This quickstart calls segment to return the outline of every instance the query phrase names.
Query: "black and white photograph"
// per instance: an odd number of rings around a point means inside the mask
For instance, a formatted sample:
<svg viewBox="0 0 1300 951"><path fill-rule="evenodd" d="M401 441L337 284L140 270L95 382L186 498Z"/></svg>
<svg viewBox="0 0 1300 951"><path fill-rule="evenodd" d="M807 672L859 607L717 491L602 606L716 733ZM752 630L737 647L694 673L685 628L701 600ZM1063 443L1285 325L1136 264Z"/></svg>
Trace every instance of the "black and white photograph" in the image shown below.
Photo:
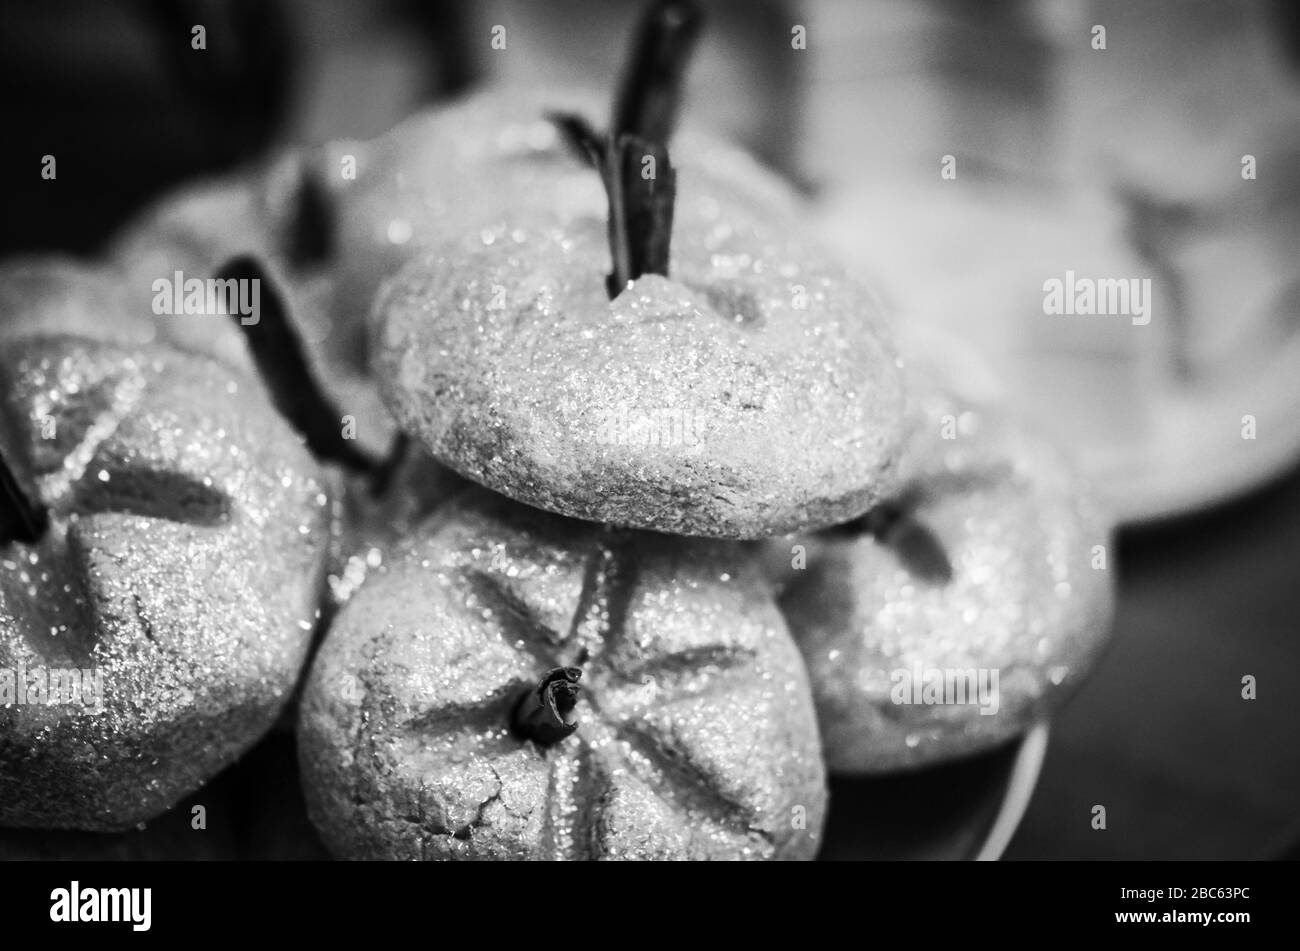
<svg viewBox="0 0 1300 951"><path fill-rule="evenodd" d="M0 27L0 774L0 872L44 883L20 915L46 923L158 932L166 887L206 863L213 881L338 882L358 860L407 887L447 880L432 862L949 862L945 888L992 888L1001 861L1031 888L1035 862L1089 863L1102 887L1061 900L1111 933L1213 930L1224 941L1265 920L1252 906L1253 869L1300 857L1300 5L1276 0L1 0Z"/></svg>

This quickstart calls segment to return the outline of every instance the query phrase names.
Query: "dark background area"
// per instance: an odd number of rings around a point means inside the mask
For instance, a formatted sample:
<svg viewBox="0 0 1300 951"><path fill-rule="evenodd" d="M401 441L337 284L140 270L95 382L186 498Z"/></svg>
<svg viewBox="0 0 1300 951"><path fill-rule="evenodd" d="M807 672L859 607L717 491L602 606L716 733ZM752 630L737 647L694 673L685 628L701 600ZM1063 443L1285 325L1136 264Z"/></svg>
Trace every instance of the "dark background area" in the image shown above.
<svg viewBox="0 0 1300 951"><path fill-rule="evenodd" d="M391 0L374 4L238 2L5 2L0 6L0 104L10 131L2 155L0 254L49 250L92 253L135 209L178 182L237 165L279 143L376 133L419 104L470 87L491 69L466 40L496 6ZM1121 533L1119 549L1120 593L1114 642L1098 668L1054 724L1042 779L1007 858L1295 858L1300 845L1300 481L1298 467L1248 497L1206 511ZM771 136L796 100L745 85L756 72L740 54L703 81L735 85L749 110L718 105L766 160L797 178L803 173L794 144ZM1015 20L1024 13L1020 4L939 3L957 17ZM1294 3L1275 4L1280 47L1300 56L1300 16ZM722 5L721 22L753 25L785 6ZM208 23L209 57L187 56L190 23ZM592 6L562 2L560 21L585 24ZM45 153L57 156L58 180L42 181L39 166ZM1241 678L1249 673L1258 679L1258 700L1241 699ZM996 81L1022 90L1023 76L1007 65ZM618 56L620 42L592 46L596 61ZM1108 829L1092 829L1092 806L1106 805ZM632 4L610 4L619 23L631 16ZM371 95L390 82L392 95ZM381 60L375 49L398 51Z"/></svg>
<svg viewBox="0 0 1300 951"><path fill-rule="evenodd" d="M1114 639L1104 659L1063 712L1055 719L1043 774L1028 812L1005 857L1012 859L1051 858L1261 859L1300 856L1300 698L1294 684L1300 661L1300 470L1294 470L1261 492L1214 510L1120 535L1120 583ZM1241 678L1248 673L1258 678L1258 700L1243 701ZM1094 804L1106 805L1108 829L1096 832L1090 824Z"/></svg>

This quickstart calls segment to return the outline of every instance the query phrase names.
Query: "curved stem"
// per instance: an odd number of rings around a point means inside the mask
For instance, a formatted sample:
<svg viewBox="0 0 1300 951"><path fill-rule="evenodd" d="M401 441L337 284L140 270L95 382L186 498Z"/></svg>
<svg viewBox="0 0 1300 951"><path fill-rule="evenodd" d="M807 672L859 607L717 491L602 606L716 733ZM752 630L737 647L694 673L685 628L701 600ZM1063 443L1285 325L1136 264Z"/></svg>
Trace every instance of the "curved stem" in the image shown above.
<svg viewBox="0 0 1300 951"><path fill-rule="evenodd" d="M949 583L953 579L954 569L942 542L929 527L917 517L916 508L920 497L915 493L904 493L899 499L880 503L862 516L826 529L825 533L832 537L855 538L865 534L873 537L879 544L892 549L907 568L916 578L927 583L941 585Z"/></svg>
<svg viewBox="0 0 1300 951"><path fill-rule="evenodd" d="M381 462L343 436L339 410L326 394L308 359L302 339L289 315L283 295L260 261L250 256L242 256L226 263L216 274L217 281L246 281L257 290L258 312L251 315L232 314L232 319L243 333L257 370L280 413L306 441L308 447L318 460L335 463L355 473L373 473Z"/></svg>
<svg viewBox="0 0 1300 951"><path fill-rule="evenodd" d="M615 101L611 135L615 140L624 135L632 135L658 145L665 145L675 125L685 70L701 28L703 16L700 6L689 0L659 0L649 8L636 33L626 69Z"/></svg>
<svg viewBox="0 0 1300 951"><path fill-rule="evenodd" d="M609 132L601 136L580 116L553 113L549 116L576 154L600 172L609 202L608 236L613 267L606 281L607 293L612 300L643 274L667 275L677 179L668 157L667 141L675 126L684 74L704 18L694 0L658 0L649 8L636 33L616 99Z"/></svg>

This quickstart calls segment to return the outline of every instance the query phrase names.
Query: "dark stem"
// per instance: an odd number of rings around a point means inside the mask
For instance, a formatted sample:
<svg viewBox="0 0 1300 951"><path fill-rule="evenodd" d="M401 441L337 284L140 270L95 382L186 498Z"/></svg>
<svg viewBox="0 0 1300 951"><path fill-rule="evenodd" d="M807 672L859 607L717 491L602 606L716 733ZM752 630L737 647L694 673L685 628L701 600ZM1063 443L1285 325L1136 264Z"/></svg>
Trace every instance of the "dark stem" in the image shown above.
<svg viewBox="0 0 1300 951"><path fill-rule="evenodd" d="M613 268L606 281L607 293L614 299L633 281L645 274L668 274L676 180L666 145L674 128L685 68L698 36L703 17L697 4L684 0L659 0L650 7L635 36L627 67L616 98L610 131L602 137L582 116L552 113L549 117L578 156L600 172L609 201L608 235Z"/></svg>
<svg viewBox="0 0 1300 951"><path fill-rule="evenodd" d="M299 178L294 198L293 214L285 239L285 257L292 268L301 269L324 263L332 257L335 245L335 226L332 202L316 168L303 161L299 169Z"/></svg>
<svg viewBox="0 0 1300 951"><path fill-rule="evenodd" d="M703 16L698 4L686 0L657 0L648 10L635 35L630 57L615 100L611 133L615 140L626 134L634 135L658 145L666 145L675 125L683 78L703 21Z"/></svg>
<svg viewBox="0 0 1300 951"><path fill-rule="evenodd" d="M556 744L577 730L576 705L580 689L581 667L556 667L547 672L538 685L521 698L513 710L511 726L516 735L545 746Z"/></svg>
<svg viewBox="0 0 1300 951"><path fill-rule="evenodd" d="M886 535L877 536L883 544L893 548L899 558L917 579L940 586L953 580L953 568L941 541L928 526L912 517L906 517L899 520Z"/></svg>
<svg viewBox="0 0 1300 951"><path fill-rule="evenodd" d="M612 263L612 269L606 277L606 290L611 300L615 299L636 277L632 269L632 251L630 246L633 237L628 228L628 210L626 204L624 172L624 153L618 144L609 144L606 149L600 170L608 198L608 212L607 231Z"/></svg>
<svg viewBox="0 0 1300 951"><path fill-rule="evenodd" d="M882 503L859 517L826 530L831 537L851 538L869 534L880 544L893 550L909 572L919 580L932 584L940 585L949 583L953 577L953 568L941 541L932 530L917 518L912 502L901 500Z"/></svg>
<svg viewBox="0 0 1300 951"><path fill-rule="evenodd" d="M227 263L217 274L217 280L255 280L259 282L259 314L249 323L240 313L231 315L243 333L260 376L270 391L275 406L305 440L312 453L320 460L338 464L353 472L373 474L380 466L380 461L342 436L340 411L322 389L308 362L301 338L290 320L283 297L260 263L250 257L241 257Z"/></svg>
<svg viewBox="0 0 1300 951"><path fill-rule="evenodd" d="M585 117L572 113L548 112L546 118L555 125L575 155L595 169L600 170L604 162L607 149L607 138L594 128Z"/></svg>
<svg viewBox="0 0 1300 951"><path fill-rule="evenodd" d="M624 136L609 148L603 171L610 208L608 228L613 268L607 279L607 291L612 300L639 276L652 273L666 276L668 271L675 193L675 172L670 163L666 148L632 136Z"/></svg>
<svg viewBox="0 0 1300 951"><path fill-rule="evenodd" d="M0 453L0 547L16 542L31 544L38 542L48 528L48 514L44 507L34 503L22 487L1 450Z"/></svg>

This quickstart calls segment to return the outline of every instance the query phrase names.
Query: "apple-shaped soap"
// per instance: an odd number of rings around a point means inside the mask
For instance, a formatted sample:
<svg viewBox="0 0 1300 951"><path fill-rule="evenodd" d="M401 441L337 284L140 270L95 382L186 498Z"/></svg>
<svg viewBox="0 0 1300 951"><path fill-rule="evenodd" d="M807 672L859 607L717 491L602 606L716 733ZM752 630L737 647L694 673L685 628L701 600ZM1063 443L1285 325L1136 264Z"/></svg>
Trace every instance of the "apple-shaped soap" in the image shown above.
<svg viewBox="0 0 1300 951"><path fill-rule="evenodd" d="M683 64L699 27L693 3L653 4L641 26L607 132L598 132L582 114L551 113L573 164L603 186L554 189L552 183L573 179L552 139L527 137L501 165L502 197L478 225L432 243L389 282L374 306L371 365L400 428L460 475L529 505L575 518L675 534L740 539L828 526L860 514L885 495L902 437L902 391L896 359L871 296L846 278L766 190L691 161L688 144L668 157ZM487 156L508 154L494 143Z"/></svg>
<svg viewBox="0 0 1300 951"><path fill-rule="evenodd" d="M372 360L383 393L398 423L459 474L520 501L573 517L685 535L750 538L833 524L855 516L883 498L903 434L903 396L894 352L877 319L873 299L841 274L814 245L724 203L682 175L677 207L698 210L674 221L669 276L646 273L609 301L604 277L609 261L604 214L532 214L469 235L406 265L376 309Z"/></svg>
<svg viewBox="0 0 1300 951"><path fill-rule="evenodd" d="M304 661L316 614L327 529L328 503L320 470L252 381L210 360L158 345L135 348L58 335L6 341L0 361L0 573L0 826L119 830L156 816L219 772L266 732L289 697Z"/></svg>
<svg viewBox="0 0 1300 951"><path fill-rule="evenodd" d="M816 853L825 803L823 767L805 670L757 568L736 545L616 533L522 507L473 487L392 548L341 611L314 662L300 710L300 756L310 813L330 849L339 857L396 859L809 858Z"/></svg>

